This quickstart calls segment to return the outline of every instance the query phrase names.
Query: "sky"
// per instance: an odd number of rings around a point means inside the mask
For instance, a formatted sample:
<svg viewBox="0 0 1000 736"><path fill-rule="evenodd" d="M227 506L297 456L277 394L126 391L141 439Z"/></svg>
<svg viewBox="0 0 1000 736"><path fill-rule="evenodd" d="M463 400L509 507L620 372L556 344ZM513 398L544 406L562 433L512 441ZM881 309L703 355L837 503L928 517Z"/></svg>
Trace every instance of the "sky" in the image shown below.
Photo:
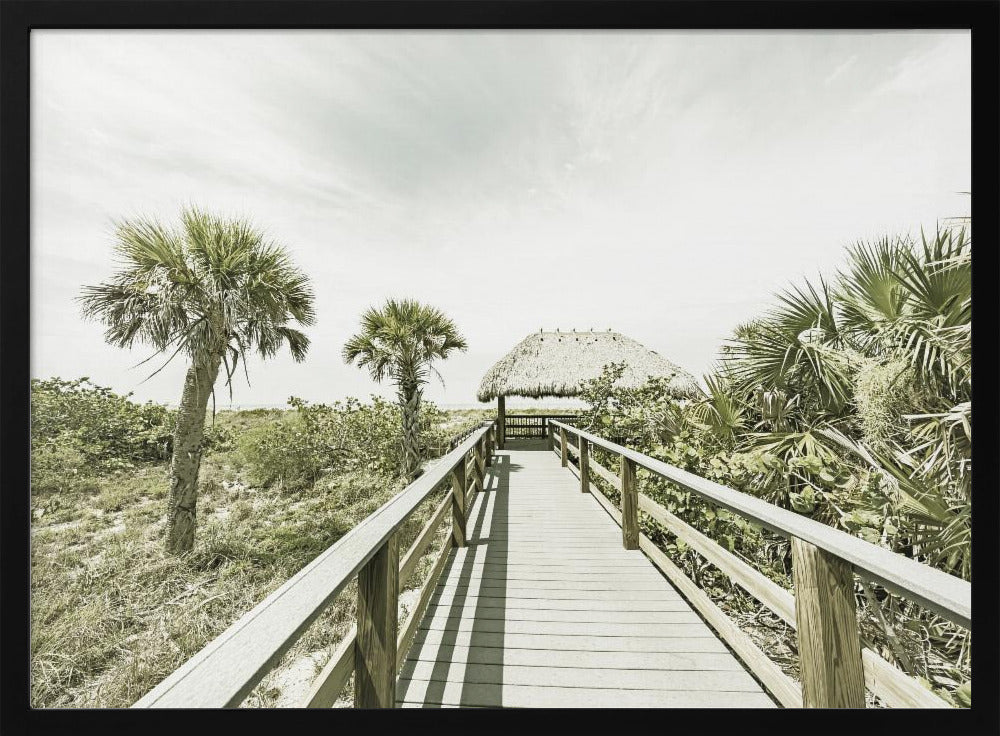
<svg viewBox="0 0 1000 736"><path fill-rule="evenodd" d="M969 32L624 32L84 31L34 30L31 35L31 375L87 378L136 398L177 404L186 367L180 356L155 376L151 348L124 350L105 345L102 325L82 320L77 299L83 285L110 279L114 222L141 214L175 225L182 207L193 204L219 215L247 217L285 248L314 281L317 313L307 361L252 359L231 391L217 385L217 407L283 405L291 395L317 402L395 393L340 357L343 344L358 329L360 313L390 297L412 297L440 308L454 319L470 348L438 365L445 384L432 379L424 396L443 405L470 405L483 374L522 338L540 329L613 329L636 339L698 377L710 370L732 328L766 309L788 284L835 273L850 243L933 228L943 218L968 214L971 182L971 49Z"/></svg>

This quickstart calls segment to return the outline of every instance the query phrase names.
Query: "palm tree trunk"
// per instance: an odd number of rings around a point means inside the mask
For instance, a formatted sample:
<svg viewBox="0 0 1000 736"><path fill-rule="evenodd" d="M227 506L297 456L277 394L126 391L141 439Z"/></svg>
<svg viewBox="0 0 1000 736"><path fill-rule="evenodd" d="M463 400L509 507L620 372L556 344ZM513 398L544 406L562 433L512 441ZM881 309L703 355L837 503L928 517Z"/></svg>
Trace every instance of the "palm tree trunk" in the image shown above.
<svg viewBox="0 0 1000 736"><path fill-rule="evenodd" d="M422 393L417 386L401 386L400 391L400 402L402 415L403 455L402 468L403 474L407 481L412 481L417 475L420 465L419 422L419 409Z"/></svg>
<svg viewBox="0 0 1000 736"><path fill-rule="evenodd" d="M219 369L221 357L214 357L205 363L195 362L188 369L174 430L173 453L170 470L171 482L167 520L166 548L169 553L180 554L193 549L196 522L197 483L200 466L206 409Z"/></svg>

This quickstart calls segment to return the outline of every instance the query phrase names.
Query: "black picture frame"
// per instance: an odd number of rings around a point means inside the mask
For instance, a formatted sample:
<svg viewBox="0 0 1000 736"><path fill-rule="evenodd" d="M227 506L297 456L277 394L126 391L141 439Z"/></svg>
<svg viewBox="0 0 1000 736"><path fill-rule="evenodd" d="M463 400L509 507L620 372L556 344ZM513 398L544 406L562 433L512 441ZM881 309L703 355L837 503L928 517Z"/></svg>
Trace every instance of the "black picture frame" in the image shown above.
<svg viewBox="0 0 1000 736"><path fill-rule="evenodd" d="M236 728L291 730L371 729L508 731L512 728L567 730L695 729L722 732L875 731L914 729L920 732L1000 733L997 620L1000 583L997 572L998 495L997 449L1000 408L995 380L979 380L973 402L976 416L974 498L976 524L973 599L975 620L983 622L974 641L973 667L977 694L975 706L967 711L730 712L589 711L567 712L413 712L224 711L33 710L28 707L29 639L29 364L30 351L29 226L29 36L32 29L236 28L497 29L970 29L972 34L973 94L973 204L980 247L975 255L973 280L974 370L980 376L997 378L998 274L1000 118L998 114L1000 3L989 0L914 1L786 0L619 1L589 0L383 0L331 2L320 0L37 0L5 0L0 4L2 123L0 130L0 278L0 365L2 433L0 475L0 559L2 563L0 602L0 733L157 732L169 733L183 727L197 733Z"/></svg>

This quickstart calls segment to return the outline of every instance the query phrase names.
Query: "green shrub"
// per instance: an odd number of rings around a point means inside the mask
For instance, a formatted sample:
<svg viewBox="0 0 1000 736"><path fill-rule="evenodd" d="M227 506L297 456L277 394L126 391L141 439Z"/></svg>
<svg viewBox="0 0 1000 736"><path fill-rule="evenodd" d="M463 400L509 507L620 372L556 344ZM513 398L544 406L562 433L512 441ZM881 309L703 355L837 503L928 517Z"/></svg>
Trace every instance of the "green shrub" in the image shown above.
<svg viewBox="0 0 1000 736"><path fill-rule="evenodd" d="M324 467L332 461L332 455L314 432L310 432L300 416L294 415L251 428L238 439L238 446L248 479L253 485L262 486L280 485L281 489L298 490L311 486L319 476Z"/></svg>
<svg viewBox="0 0 1000 736"><path fill-rule="evenodd" d="M371 403L364 404L353 397L330 405L315 404L293 397L288 402L296 411L277 420L249 428L237 441L240 459L252 484L264 486L277 484L284 489L299 490L310 487L326 470L345 472L359 470L382 476L395 475L399 466L400 442L399 438L400 416L398 406L373 395ZM430 423L439 421L444 414L428 403L422 410L423 421Z"/></svg>
<svg viewBox="0 0 1000 736"><path fill-rule="evenodd" d="M45 380L31 379L32 457L39 458L42 465L50 460L53 454L64 451L78 454L92 470L130 469L138 462L163 460L171 456L174 413L161 405L150 402L139 404L128 399L131 394L120 395L107 388L95 385L87 377L69 381L57 378Z"/></svg>
<svg viewBox="0 0 1000 736"><path fill-rule="evenodd" d="M232 427L217 423L210 419L205 425L202 446L206 452L227 452L236 449L238 445L236 433Z"/></svg>

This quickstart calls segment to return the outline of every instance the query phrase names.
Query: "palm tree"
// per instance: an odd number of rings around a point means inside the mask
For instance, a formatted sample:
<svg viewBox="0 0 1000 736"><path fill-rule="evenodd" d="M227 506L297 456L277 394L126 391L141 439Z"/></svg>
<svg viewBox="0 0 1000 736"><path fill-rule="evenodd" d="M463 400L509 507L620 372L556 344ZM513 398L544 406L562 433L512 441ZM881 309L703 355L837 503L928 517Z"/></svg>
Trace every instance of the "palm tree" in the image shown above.
<svg viewBox="0 0 1000 736"><path fill-rule="evenodd" d="M360 332L349 339L343 349L343 357L346 363L368 368L373 379L380 382L387 378L397 385L397 397L402 416L402 438L403 442L402 473L409 481L416 477L420 462L419 427L419 408L424 386L431 371L440 376L432 364L435 359L445 359L454 351L464 351L468 346L452 321L440 310L409 299L399 300L388 299L381 308L370 308L362 315Z"/></svg>
<svg viewBox="0 0 1000 736"><path fill-rule="evenodd" d="M313 294L307 276L294 266L284 248L266 241L262 233L244 220L217 218L191 207L182 211L180 230L169 229L149 218L128 219L116 225L114 250L122 265L109 282L83 288L82 300L84 317L98 320L106 326L105 339L112 345L129 349L137 343L151 344L159 354L172 351L164 366L183 351L189 362L174 431L166 543L167 551L178 554L192 549L196 524L197 485L207 404L223 364L229 387L238 364L253 349L264 359L273 356L286 342L295 361L303 361L309 344L308 338L289 324L311 325L314 321Z"/></svg>

